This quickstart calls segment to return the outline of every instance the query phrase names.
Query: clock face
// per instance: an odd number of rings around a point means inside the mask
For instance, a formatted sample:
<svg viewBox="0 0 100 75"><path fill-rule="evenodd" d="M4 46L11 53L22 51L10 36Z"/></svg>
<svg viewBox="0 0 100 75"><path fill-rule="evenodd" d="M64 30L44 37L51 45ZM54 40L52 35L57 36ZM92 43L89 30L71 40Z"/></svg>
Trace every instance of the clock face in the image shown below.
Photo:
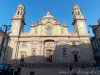
<svg viewBox="0 0 100 75"><path fill-rule="evenodd" d="M15 28L17 25L18 24L14 24Z"/></svg>
<svg viewBox="0 0 100 75"><path fill-rule="evenodd" d="M80 27L84 27L84 25L82 24L80 24Z"/></svg>
<svg viewBox="0 0 100 75"><path fill-rule="evenodd" d="M81 16L78 17L81 18Z"/></svg>

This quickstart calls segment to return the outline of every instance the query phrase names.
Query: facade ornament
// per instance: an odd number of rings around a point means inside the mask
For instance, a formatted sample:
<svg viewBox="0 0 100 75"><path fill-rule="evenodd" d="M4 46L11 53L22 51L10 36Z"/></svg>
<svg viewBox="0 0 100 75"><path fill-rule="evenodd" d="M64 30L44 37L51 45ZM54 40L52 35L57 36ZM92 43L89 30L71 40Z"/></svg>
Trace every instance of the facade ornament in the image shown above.
<svg viewBox="0 0 100 75"><path fill-rule="evenodd" d="M66 22L64 22L64 25L66 25Z"/></svg>
<svg viewBox="0 0 100 75"><path fill-rule="evenodd" d="M32 20L32 25L34 25L34 22Z"/></svg>
<svg viewBox="0 0 100 75"><path fill-rule="evenodd" d="M59 23L59 20L58 21Z"/></svg>

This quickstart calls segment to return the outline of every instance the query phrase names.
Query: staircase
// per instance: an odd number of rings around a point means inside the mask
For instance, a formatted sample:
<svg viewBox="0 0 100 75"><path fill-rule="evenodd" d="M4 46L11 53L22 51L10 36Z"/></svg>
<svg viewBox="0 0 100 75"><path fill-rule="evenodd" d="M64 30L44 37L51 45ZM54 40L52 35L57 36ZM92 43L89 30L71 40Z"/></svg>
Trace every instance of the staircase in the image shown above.
<svg viewBox="0 0 100 75"><path fill-rule="evenodd" d="M19 67L23 67L36 68L68 68L70 64L71 64L72 67L81 67L82 65L82 63L20 63L18 65ZM83 62L83 66L86 67L92 67L93 66L91 62L91 64L89 63L90 64L84 63Z"/></svg>

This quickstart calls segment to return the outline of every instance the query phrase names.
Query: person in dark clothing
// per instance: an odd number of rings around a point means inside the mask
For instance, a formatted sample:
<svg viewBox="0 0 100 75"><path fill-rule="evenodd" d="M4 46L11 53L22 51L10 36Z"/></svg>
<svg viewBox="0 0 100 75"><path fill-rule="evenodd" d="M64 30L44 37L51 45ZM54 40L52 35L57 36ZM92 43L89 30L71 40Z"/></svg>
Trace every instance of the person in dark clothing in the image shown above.
<svg viewBox="0 0 100 75"><path fill-rule="evenodd" d="M96 64L94 62L93 64L94 68L96 68Z"/></svg>
<svg viewBox="0 0 100 75"><path fill-rule="evenodd" d="M71 64L69 65L70 71L72 71L72 65Z"/></svg>
<svg viewBox="0 0 100 75"><path fill-rule="evenodd" d="M85 65L81 64L81 68L84 68L84 66Z"/></svg>

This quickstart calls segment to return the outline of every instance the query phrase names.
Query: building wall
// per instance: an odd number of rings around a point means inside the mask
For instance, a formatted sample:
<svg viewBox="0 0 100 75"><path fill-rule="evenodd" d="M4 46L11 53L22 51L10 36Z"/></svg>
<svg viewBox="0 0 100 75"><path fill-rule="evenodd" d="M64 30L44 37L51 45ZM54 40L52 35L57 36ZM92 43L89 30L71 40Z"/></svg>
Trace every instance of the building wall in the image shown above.
<svg viewBox="0 0 100 75"><path fill-rule="evenodd" d="M73 11L77 12L76 8L78 8L80 15L73 14L74 17L73 22L74 27L75 31L74 33L69 32L68 29L68 25L64 24L63 26L60 22L59 24L59 20L50 15L50 11L48 9L47 14L47 15L43 17L43 18L39 20L37 25L34 25L33 21L31 26L30 24L30 31L26 33L23 33L23 28L25 24L24 15L26 14L17 15L19 14L17 14L19 10L23 12L25 12L25 8L23 4L20 4L17 9L16 12L16 13L12 19L12 24L11 33L9 34L10 38L9 40L8 47L7 63L20 63L20 61L26 63L50 63L52 60L52 63L75 63L75 61L78 61L78 63L89 62L94 62L93 56L90 43L89 37L90 37L87 32L85 21L86 20L81 13L81 10L80 10L78 5L74 5L73 10ZM51 34L47 35L48 30L46 29L51 28ZM23 10L19 9L22 8ZM75 6L75 11L74 9ZM25 46L22 46L23 45Z"/></svg>
<svg viewBox="0 0 100 75"><path fill-rule="evenodd" d="M78 52L77 55L78 53L78 58L79 62L91 62L89 61L93 62L93 59L90 43L88 38L84 39L81 39L81 42L80 39L81 38L75 37L77 38L73 37L70 38L66 37L44 37L40 36L42 37L29 37L31 38L27 37L19 38L19 41L13 37L12 38L10 42L9 43L9 49L13 51L11 52L9 52L11 56L11 59L9 55L9 57L6 58L8 58L7 63L8 61L10 62L12 61L12 64L16 58L17 59L18 59L19 64L20 62L21 56L21 52L25 52L25 61L23 62L27 63L31 63L30 62L34 63L39 62L37 63L42 63L46 62L47 55L46 54L46 50L48 49L52 49L53 55L52 62L61 63L73 63L75 62L74 57L74 53L72 52L76 51ZM54 41L53 44L49 45L52 47L45 47L46 45L44 44L46 40L52 40ZM64 57L63 53L63 49L61 48L66 48L66 54ZM24 42L26 42L26 46L22 46L23 41ZM32 51L35 50L35 56L32 55ZM74 42L77 44L73 46L72 43ZM16 53L18 51L18 54L15 58L15 56L17 53ZM9 60L10 60L12 60L10 61Z"/></svg>
<svg viewBox="0 0 100 75"><path fill-rule="evenodd" d="M5 52L3 51L6 51L6 47L7 39L8 35L6 33L5 37L5 41L4 38L4 33L1 29L0 31L0 46L1 56L0 63L2 63L4 58L6 58L4 56ZM3 40L4 40L3 48L2 46ZM1 52L1 47L2 47L2 51Z"/></svg>

